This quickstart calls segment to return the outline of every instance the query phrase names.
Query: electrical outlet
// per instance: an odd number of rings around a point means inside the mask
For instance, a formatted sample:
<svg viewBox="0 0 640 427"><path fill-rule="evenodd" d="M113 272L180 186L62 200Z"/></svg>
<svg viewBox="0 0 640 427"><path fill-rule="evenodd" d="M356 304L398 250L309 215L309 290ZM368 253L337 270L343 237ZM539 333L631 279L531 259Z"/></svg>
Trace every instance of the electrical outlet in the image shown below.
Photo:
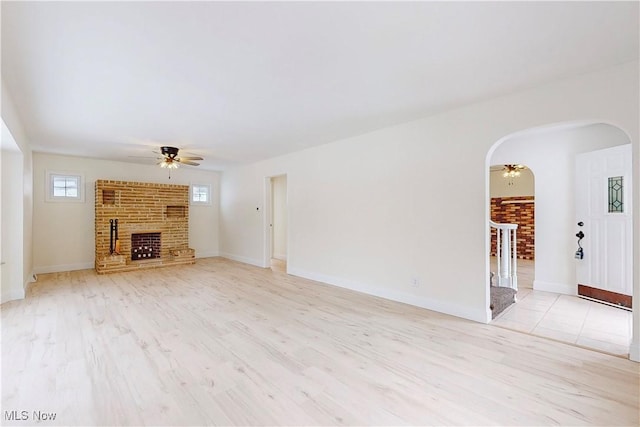
<svg viewBox="0 0 640 427"><path fill-rule="evenodd" d="M414 287L419 287L420 285L420 279L417 277L413 277L411 280L411 286Z"/></svg>

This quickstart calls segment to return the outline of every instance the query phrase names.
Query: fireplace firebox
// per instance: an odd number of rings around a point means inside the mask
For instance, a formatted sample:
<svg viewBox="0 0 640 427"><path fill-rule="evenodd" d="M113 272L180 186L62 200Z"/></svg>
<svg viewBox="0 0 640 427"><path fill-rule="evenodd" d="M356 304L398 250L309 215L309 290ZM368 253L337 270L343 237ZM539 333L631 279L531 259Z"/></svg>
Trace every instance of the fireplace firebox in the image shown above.
<svg viewBox="0 0 640 427"><path fill-rule="evenodd" d="M131 235L131 260L134 261L161 258L161 232L154 232L152 233L137 233Z"/></svg>

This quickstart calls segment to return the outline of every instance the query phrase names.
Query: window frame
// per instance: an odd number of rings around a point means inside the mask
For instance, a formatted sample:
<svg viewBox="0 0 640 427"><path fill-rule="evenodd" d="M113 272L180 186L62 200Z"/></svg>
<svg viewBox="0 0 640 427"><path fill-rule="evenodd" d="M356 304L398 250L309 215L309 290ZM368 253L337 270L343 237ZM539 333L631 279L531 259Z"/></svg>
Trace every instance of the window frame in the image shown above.
<svg viewBox="0 0 640 427"><path fill-rule="evenodd" d="M194 183L190 185L189 196L190 205L199 206L208 206L212 205L212 188L211 184L204 184ZM197 187L206 188L207 198L206 202L194 200L194 189Z"/></svg>
<svg viewBox="0 0 640 427"><path fill-rule="evenodd" d="M62 171L52 171L46 170L46 182L45 201L48 202L84 203L85 199L85 192L84 185L85 183L84 174L76 172ZM77 183L77 196L54 196L54 183L56 178L75 179Z"/></svg>

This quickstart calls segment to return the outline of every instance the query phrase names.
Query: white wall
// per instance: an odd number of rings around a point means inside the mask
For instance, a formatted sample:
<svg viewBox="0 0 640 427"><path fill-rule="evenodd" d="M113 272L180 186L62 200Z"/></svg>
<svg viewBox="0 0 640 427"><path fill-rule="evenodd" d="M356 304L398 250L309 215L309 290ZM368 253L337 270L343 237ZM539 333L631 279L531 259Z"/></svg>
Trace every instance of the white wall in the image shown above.
<svg viewBox="0 0 640 427"><path fill-rule="evenodd" d="M503 197L530 196L534 196L534 174L528 166L527 169L523 169L520 176L512 179L503 177L503 172L490 172L490 198ZM512 163L514 164L521 164L523 163Z"/></svg>
<svg viewBox="0 0 640 427"><path fill-rule="evenodd" d="M535 226L536 234L535 249L536 255L534 289L569 294L577 294L574 253L577 248L575 234L578 230L575 211L575 158L576 154L623 144L630 142L628 136L618 128L609 125L599 124L572 129L558 130L549 130L511 138L503 142L493 153L490 163L525 163L535 171Z"/></svg>
<svg viewBox="0 0 640 427"><path fill-rule="evenodd" d="M0 259L4 263L1 267L1 302L24 298L23 249L24 243L23 232L24 228L23 197L23 178L22 174L23 164L23 156L16 146L15 150L9 150L5 148L6 142L3 137L2 143L3 147L0 161L1 167L1 183L0 187L3 211L0 231L1 235L2 255Z"/></svg>
<svg viewBox="0 0 640 427"><path fill-rule="evenodd" d="M287 179L285 175L272 178L273 210L273 257L277 259L286 260L287 254L287 193Z"/></svg>
<svg viewBox="0 0 640 427"><path fill-rule="evenodd" d="M17 269L21 271L20 277L21 289L17 286L8 293L18 298L24 295L27 285L32 281L33 265L33 241L32 230L33 196L32 159L32 153L29 141L12 98L3 81L1 81L1 117L21 154L21 161L18 165L23 177L15 179L22 182L17 184L21 185L22 221L17 223L10 223L9 227L21 227L22 245L22 265ZM2 205L3 215L11 207ZM14 173L19 175L20 171Z"/></svg>
<svg viewBox="0 0 640 427"><path fill-rule="evenodd" d="M34 248L34 269L38 273L94 268L95 242L94 228L95 208L95 180L100 179L178 184L210 184L212 192L212 205L191 205L189 209L189 239L190 247L196 250L196 257L204 257L217 256L219 251L218 241L219 181L219 173L184 167L172 171L170 181L168 177L168 170L152 165L141 165L129 163L38 153L34 153L34 239L37 243ZM54 171L82 173L85 179L85 203L63 202L45 202L46 170Z"/></svg>
<svg viewBox="0 0 640 427"><path fill-rule="evenodd" d="M221 252L230 258L261 265L264 256L262 211L255 209L263 204L264 177L286 173L288 178L289 230L288 266L290 273L483 322L490 320L488 304L488 245L489 157L496 142L515 132L543 125L589 119L617 124L630 133L634 146L638 151L638 63L634 62L592 74L584 75L359 136L226 171L222 178L221 209ZM456 163L456 174L451 173L451 163Z"/></svg>

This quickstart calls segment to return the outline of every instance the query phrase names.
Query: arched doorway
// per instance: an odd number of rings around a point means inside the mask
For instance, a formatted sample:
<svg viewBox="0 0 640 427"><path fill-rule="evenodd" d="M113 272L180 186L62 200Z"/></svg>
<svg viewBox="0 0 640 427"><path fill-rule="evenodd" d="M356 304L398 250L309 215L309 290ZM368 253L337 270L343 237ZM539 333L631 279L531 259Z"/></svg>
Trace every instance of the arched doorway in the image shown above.
<svg viewBox="0 0 640 427"><path fill-rule="evenodd" d="M611 353L623 355L628 354L631 337L631 313L577 298L576 261L576 192L580 183L575 174L576 156L582 153L631 143L628 135L618 127L602 123L577 123L534 129L507 136L494 145L487 158L487 169L493 164L523 163L535 170L535 261L532 299L526 298L520 300L516 309L507 309L494 323L517 330Z"/></svg>
<svg viewBox="0 0 640 427"><path fill-rule="evenodd" d="M529 293L533 287L534 276L535 244L535 177L531 168L519 161L516 157L511 157L510 163L490 165L490 219L494 225L501 224L508 224L518 226L513 232L515 256L517 260L516 282L513 291L499 289L506 261L511 263L511 259L498 259L498 255L504 252L500 246L505 241L498 235L500 230L492 225L490 250L491 260L491 304L492 318L495 318L518 299L521 299ZM517 298L514 290L517 289Z"/></svg>

